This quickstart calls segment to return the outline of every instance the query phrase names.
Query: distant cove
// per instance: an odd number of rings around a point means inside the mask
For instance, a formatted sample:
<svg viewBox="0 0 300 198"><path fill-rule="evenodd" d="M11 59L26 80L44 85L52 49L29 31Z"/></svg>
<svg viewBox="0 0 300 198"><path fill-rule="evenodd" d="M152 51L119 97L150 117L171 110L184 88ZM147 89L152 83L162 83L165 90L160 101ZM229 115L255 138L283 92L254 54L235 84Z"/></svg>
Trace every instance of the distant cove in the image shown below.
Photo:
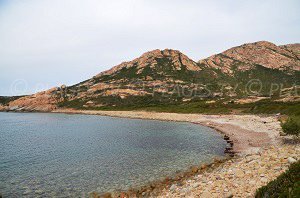
<svg viewBox="0 0 300 198"><path fill-rule="evenodd" d="M0 192L4 197L19 196L79 196L86 195L92 191L104 192L114 190L125 190L132 186L139 186L166 176L172 175L177 171L182 171L193 165L212 161L212 157L222 156L226 145L221 135L208 127L182 122L173 122L119 118L91 115L73 115L50 113L0 113Z"/></svg>

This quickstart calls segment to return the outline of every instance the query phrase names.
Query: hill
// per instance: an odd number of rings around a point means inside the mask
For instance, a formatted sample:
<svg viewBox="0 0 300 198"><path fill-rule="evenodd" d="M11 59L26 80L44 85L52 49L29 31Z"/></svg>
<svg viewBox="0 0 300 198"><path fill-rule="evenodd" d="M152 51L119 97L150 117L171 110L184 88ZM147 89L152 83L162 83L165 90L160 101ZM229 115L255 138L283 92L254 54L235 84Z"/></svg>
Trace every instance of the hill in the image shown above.
<svg viewBox="0 0 300 198"><path fill-rule="evenodd" d="M291 44L279 46L266 41L250 43L235 47L197 62L191 59L179 51L170 49L149 51L134 60L122 63L87 80L71 86L64 86L57 87L12 101L4 108L12 110L21 110L50 111L60 107L104 109L110 107L151 106L169 104L178 104L199 101L213 102L220 101L224 103L234 101L238 103L245 103L267 98L279 101L293 101L298 100L297 93L300 82L300 44Z"/></svg>

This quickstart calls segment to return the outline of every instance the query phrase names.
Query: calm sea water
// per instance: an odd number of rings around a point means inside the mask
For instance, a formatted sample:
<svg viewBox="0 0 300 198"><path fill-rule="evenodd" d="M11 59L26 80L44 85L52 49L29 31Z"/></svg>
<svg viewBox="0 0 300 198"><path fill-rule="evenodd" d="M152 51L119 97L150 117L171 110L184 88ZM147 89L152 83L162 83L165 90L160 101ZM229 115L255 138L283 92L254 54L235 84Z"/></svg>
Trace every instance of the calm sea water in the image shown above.
<svg viewBox="0 0 300 198"><path fill-rule="evenodd" d="M169 176L192 165L210 161L214 156L222 156L226 144L221 135L209 128L189 123L169 122L108 117L88 115L77 115L34 113L0 113L0 193L5 197L33 196L37 197L68 196L85 196L92 191L108 191L116 189L125 190L129 187L143 185L150 181L160 179L165 176Z"/></svg>

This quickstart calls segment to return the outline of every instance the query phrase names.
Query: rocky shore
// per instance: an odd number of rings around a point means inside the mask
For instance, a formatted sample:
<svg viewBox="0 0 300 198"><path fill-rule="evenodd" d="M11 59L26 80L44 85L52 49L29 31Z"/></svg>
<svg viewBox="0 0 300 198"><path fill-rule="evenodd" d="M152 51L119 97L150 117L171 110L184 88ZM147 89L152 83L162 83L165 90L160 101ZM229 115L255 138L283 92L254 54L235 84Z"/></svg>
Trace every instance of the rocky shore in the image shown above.
<svg viewBox="0 0 300 198"><path fill-rule="evenodd" d="M129 190L125 192L110 192L103 194L99 194L96 192L90 194L90 197L104 198L129 197L158 197L162 198L169 197L169 198L180 197L222 198L239 197L255 197L255 193L257 189L265 185L269 182L275 179L282 173L288 169L289 165L299 160L300 152L300 145L281 142L281 145L262 148L256 153L239 156L223 161L216 160L212 163L208 165L203 165L198 169L191 168L191 170L171 179L172 178L167 178L163 181L150 184L147 186Z"/></svg>
<svg viewBox="0 0 300 198"><path fill-rule="evenodd" d="M173 183L170 187L163 190L157 195L154 197L204 197L214 197L218 198L223 197L254 197L256 190L262 186L275 179L282 173L286 171L290 164L300 159L300 145L293 145L283 144L278 146L272 146L260 149L257 153L231 159L225 162L211 171L209 170L200 174L196 174L193 178L186 180L181 183Z"/></svg>

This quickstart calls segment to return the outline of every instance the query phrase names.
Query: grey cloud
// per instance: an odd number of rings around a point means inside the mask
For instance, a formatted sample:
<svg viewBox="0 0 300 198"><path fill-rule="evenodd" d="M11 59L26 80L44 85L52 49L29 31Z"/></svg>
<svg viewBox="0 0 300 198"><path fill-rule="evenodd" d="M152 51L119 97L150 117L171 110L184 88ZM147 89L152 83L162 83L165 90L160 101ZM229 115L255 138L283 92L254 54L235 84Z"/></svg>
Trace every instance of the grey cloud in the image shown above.
<svg viewBox="0 0 300 198"><path fill-rule="evenodd" d="M300 2L295 0L279 1L237 1L229 0L221 1L141 0L121 0L117 1L89 0L32 0L22 1L13 0L9 1L0 1L0 95L26 94L61 84L72 84L86 79L123 61L130 60L142 54L143 52L158 48L162 49L167 48L179 49L193 59L198 60L236 45L259 40L267 40L278 44L282 44L299 42L300 29L299 25L300 17ZM12 93L11 86L18 79L24 79L28 85L26 89Z"/></svg>

